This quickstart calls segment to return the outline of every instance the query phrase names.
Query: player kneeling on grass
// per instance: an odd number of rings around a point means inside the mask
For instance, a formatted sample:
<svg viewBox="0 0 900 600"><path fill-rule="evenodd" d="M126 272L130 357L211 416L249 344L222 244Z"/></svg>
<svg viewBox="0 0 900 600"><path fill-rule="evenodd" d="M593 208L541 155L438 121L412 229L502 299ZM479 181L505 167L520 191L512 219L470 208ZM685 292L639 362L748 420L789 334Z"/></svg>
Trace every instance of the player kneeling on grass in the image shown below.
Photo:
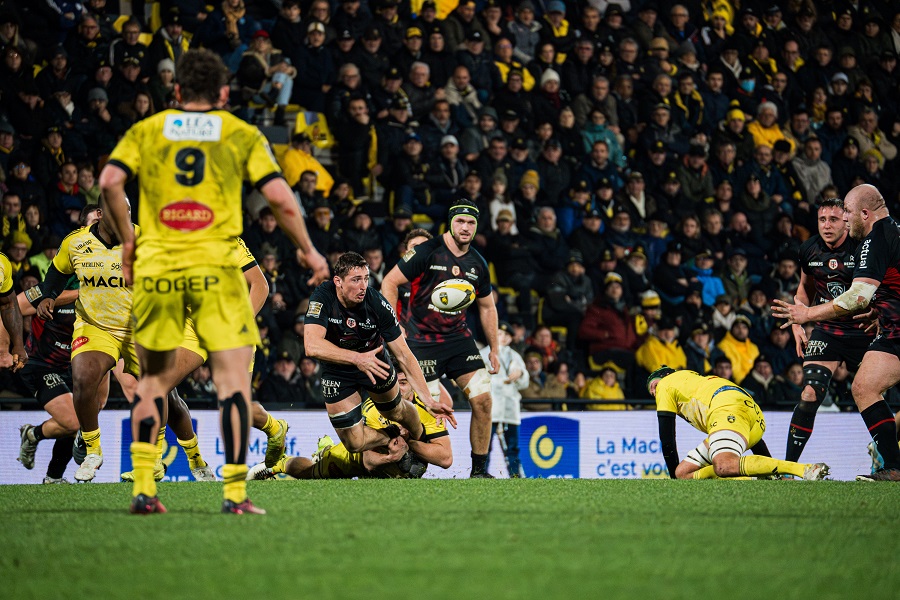
<svg viewBox="0 0 900 600"><path fill-rule="evenodd" d="M450 467L453 461L452 449L448 432L445 425L428 412L409 382L404 373L398 370L397 377L402 397L414 405L422 422L425 432L422 439L406 441L402 435L394 438L385 446L362 452L351 452L342 444L334 445L330 437L326 436L320 440L319 448L312 458L298 457L284 457L272 468L266 468L262 462L249 470L248 479L267 479L282 473L298 479L340 479L357 477L384 478L420 478L430 463L446 469ZM367 400L362 406L366 426L381 430L397 425L381 415L371 400ZM403 460L407 457L415 459L408 461ZM401 427L400 432L406 433Z"/></svg>
<svg viewBox="0 0 900 600"><path fill-rule="evenodd" d="M664 366L650 374L647 381L648 391L656 400L660 437L663 455L672 478L689 479L791 475L808 480L822 480L829 474L829 467L823 463L804 464L780 460L761 455L743 456L746 451L761 442L765 427L765 419L760 409L748 392L729 381L715 376L706 377L692 371L677 370ZM682 461L678 462L675 420L677 414L708 437Z"/></svg>

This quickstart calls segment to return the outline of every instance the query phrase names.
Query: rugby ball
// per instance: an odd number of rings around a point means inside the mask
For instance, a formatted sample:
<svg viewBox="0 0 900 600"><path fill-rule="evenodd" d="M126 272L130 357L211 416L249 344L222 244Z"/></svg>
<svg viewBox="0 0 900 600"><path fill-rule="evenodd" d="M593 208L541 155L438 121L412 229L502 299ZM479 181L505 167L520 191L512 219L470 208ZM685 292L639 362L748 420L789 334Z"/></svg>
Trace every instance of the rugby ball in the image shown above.
<svg viewBox="0 0 900 600"><path fill-rule="evenodd" d="M438 310L444 312L457 312L465 309L472 304L475 299L475 290L473 285L468 281L464 279L451 279L442 282L437 285L432 292L431 297L432 305Z"/></svg>

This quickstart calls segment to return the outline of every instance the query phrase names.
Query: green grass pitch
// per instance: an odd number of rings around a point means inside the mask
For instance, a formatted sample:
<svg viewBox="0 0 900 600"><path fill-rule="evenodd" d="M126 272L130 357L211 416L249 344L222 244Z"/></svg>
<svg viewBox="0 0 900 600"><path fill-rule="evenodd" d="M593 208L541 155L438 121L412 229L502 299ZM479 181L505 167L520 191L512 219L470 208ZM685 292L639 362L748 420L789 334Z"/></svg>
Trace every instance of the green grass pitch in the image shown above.
<svg viewBox="0 0 900 600"><path fill-rule="evenodd" d="M221 484L199 483L160 484L160 493L170 513L141 517L128 515L129 484L93 484L74 486L0 486L0 596L6 598L153 599L184 598L236 600L392 598L504 599L543 598L684 598L777 600L782 598L897 599L900 588L898 519L900 488L895 484L817 482L534 480L423 480L415 481L267 481L248 484L252 499L270 512L266 517L219 515Z"/></svg>

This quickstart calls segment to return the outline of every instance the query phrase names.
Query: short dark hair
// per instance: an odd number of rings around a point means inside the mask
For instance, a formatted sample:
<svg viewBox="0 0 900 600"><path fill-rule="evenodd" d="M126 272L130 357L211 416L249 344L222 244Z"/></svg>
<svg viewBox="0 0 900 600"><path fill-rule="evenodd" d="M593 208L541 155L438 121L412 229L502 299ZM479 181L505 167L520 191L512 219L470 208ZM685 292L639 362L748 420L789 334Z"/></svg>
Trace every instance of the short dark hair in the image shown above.
<svg viewBox="0 0 900 600"><path fill-rule="evenodd" d="M835 207L839 208L844 209L844 203L843 199L835 197L831 197L816 201L816 210L823 208Z"/></svg>
<svg viewBox="0 0 900 600"><path fill-rule="evenodd" d="M419 237L424 237L429 240L433 239L434 236L426 230L421 228L413 229L407 233L402 242L403 246L408 247L409 242L413 239Z"/></svg>
<svg viewBox="0 0 900 600"><path fill-rule="evenodd" d="M341 255L336 262L334 266L334 275L342 279L346 277L352 268L367 268L367 263L361 255L352 251L348 251Z"/></svg>
<svg viewBox="0 0 900 600"><path fill-rule="evenodd" d="M191 49L183 55L178 64L176 71L182 99L184 103L195 101L206 101L214 104L218 102L221 88L229 84L230 73L221 58L212 51L205 49Z"/></svg>

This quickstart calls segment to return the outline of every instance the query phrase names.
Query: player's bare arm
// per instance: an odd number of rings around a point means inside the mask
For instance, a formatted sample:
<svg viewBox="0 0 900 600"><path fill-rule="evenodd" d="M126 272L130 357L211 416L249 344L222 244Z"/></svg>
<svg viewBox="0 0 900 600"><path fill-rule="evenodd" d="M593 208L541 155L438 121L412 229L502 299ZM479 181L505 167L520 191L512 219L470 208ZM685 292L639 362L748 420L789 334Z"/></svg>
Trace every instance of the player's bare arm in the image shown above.
<svg viewBox="0 0 900 600"><path fill-rule="evenodd" d="M380 292L391 306L397 308L399 297L399 286L406 284L408 280L400 270L398 266L395 265L382 281Z"/></svg>
<svg viewBox="0 0 900 600"><path fill-rule="evenodd" d="M406 343L405 339L401 336L387 344L390 351L400 365L400 370L407 375L412 388L418 396L428 411L437 418L445 418L455 429L457 424L452 407L433 400L430 394L424 375L418 362Z"/></svg>
<svg viewBox="0 0 900 600"><path fill-rule="evenodd" d="M849 289L834 300L827 303L810 307L800 304L793 304L776 299L772 308L774 317L785 319L787 323L782 328L795 324L801 325L810 322L825 321L858 313L864 311L869 305L880 282L869 278L854 278L852 284Z"/></svg>
<svg viewBox="0 0 900 600"><path fill-rule="evenodd" d="M498 353L499 353L498 328L498 317L495 303L491 294L477 299L479 314L481 321L490 349L489 358L490 366L489 370L491 374L495 374L499 371L500 365Z"/></svg>
<svg viewBox="0 0 900 600"><path fill-rule="evenodd" d="M354 366L367 375L374 386L377 379L387 379L391 368L377 357L383 351L383 345L371 351L360 353L341 349L325 339L326 328L318 324L306 323L304 327L304 344L306 355L315 358L320 361L326 361L339 364Z"/></svg>
<svg viewBox="0 0 900 600"><path fill-rule="evenodd" d="M423 442L415 440L408 440L410 450L426 462L440 467L446 469L452 466L453 459L451 443L449 436L444 436L428 442Z"/></svg>
<svg viewBox="0 0 900 600"><path fill-rule="evenodd" d="M269 290L269 285L265 276L257 264L253 267L244 271L244 275L249 287L249 296L251 304L253 308L254 314L258 314L264 305L268 296Z"/></svg>
<svg viewBox="0 0 900 600"><path fill-rule="evenodd" d="M269 181L260 188L260 192L265 196L280 228L285 232L298 249L298 262L305 265L313 271L313 277L308 281L308 285L317 285L329 278L330 272L327 262L313 245L299 210L296 199L284 179L279 177Z"/></svg>
<svg viewBox="0 0 900 600"><path fill-rule="evenodd" d="M12 363L11 368L13 372L17 371L23 367L27 363L28 357L24 348L22 315L19 310L18 302L15 293L10 289L8 293L0 297L0 316L4 327L9 334L10 340L10 348L9 353L12 357Z"/></svg>
<svg viewBox="0 0 900 600"><path fill-rule="evenodd" d="M801 270L801 281L794 299L795 304L807 306L811 303L811 299L815 297L814 280ZM794 338L798 356L803 356L808 340L804 328L798 324L792 324L791 327Z"/></svg>
<svg viewBox="0 0 900 600"><path fill-rule="evenodd" d="M109 225L117 237L122 243L122 272L126 285L131 286L133 282L133 267L135 255L135 233L131 221L130 209L125 192L125 185L129 176L124 169L114 164L106 164L101 172L99 180L101 191L101 199Z"/></svg>

